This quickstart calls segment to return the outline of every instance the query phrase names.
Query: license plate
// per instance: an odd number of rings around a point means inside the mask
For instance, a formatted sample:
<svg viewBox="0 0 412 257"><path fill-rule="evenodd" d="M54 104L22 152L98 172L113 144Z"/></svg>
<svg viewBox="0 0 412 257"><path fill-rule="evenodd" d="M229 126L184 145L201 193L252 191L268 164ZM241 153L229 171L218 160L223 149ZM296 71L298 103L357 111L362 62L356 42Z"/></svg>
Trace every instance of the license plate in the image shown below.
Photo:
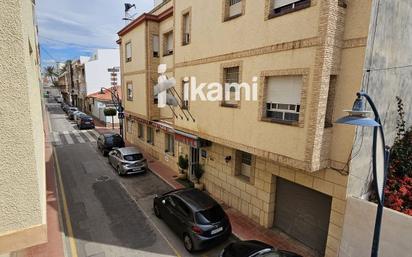
<svg viewBox="0 0 412 257"><path fill-rule="evenodd" d="M90 122L85 122L85 124L90 124Z"/></svg>
<svg viewBox="0 0 412 257"><path fill-rule="evenodd" d="M211 233L213 235L218 233L222 231L223 231L223 227L219 227L219 228L212 230Z"/></svg>

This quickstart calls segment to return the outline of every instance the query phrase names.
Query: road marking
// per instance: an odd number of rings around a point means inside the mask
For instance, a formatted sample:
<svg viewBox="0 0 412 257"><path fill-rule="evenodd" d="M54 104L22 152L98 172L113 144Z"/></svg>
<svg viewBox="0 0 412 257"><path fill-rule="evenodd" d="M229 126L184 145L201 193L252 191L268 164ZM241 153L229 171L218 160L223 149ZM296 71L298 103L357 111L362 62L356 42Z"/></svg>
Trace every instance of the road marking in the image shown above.
<svg viewBox="0 0 412 257"><path fill-rule="evenodd" d="M90 135L89 131L83 131L82 133L87 137L90 142L95 142L96 141L92 135Z"/></svg>
<svg viewBox="0 0 412 257"><path fill-rule="evenodd" d="M60 137L58 132L51 132L53 135L53 141L56 145L60 145L61 143Z"/></svg>
<svg viewBox="0 0 412 257"><path fill-rule="evenodd" d="M100 135L97 131L93 129L94 130L89 130L89 132L90 132L96 136L98 138Z"/></svg>
<svg viewBox="0 0 412 257"><path fill-rule="evenodd" d="M85 143L85 141L81 136L79 132L75 130L74 132L73 130L73 134L79 142L80 143Z"/></svg>
<svg viewBox="0 0 412 257"><path fill-rule="evenodd" d="M61 175L60 166L57 155L54 148L53 149L53 154L55 161L56 168L59 185L60 188L62 193L61 194L63 206L63 210L64 212L67 230L71 253L71 257L78 257L77 248L76 242L74 238L73 230L67 204L66 197L62 180Z"/></svg>
<svg viewBox="0 0 412 257"><path fill-rule="evenodd" d="M70 135L68 131L64 131L63 134L67 142L67 144L74 144L74 142Z"/></svg>
<svg viewBox="0 0 412 257"><path fill-rule="evenodd" d="M154 222L151 218L145 211L143 208L132 195L133 194L130 194L126 187L119 181L119 183L129 196L135 203L145 216L164 239L166 242L171 248L176 255L178 257L183 257L171 243L163 233Z"/></svg>

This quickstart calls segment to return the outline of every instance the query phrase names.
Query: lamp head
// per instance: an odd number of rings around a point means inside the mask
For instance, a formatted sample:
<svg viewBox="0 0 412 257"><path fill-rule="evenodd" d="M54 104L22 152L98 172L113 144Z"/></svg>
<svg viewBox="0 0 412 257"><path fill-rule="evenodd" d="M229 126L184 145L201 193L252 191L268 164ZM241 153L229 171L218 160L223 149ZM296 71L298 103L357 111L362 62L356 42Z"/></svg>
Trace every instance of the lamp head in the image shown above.
<svg viewBox="0 0 412 257"><path fill-rule="evenodd" d="M352 110L344 110L350 114L337 120L336 123L341 124L360 126L372 127L376 127L380 126L378 122L377 122L373 119L367 117L367 115L372 112L364 110L365 105L364 101L361 95L358 95L353 105Z"/></svg>

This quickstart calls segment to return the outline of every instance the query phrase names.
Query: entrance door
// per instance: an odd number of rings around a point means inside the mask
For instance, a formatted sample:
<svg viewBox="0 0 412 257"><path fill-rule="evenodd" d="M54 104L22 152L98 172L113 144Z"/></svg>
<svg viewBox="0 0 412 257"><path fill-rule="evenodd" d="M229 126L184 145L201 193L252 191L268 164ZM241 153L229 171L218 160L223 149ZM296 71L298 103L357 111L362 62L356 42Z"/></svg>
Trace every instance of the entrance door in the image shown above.
<svg viewBox="0 0 412 257"><path fill-rule="evenodd" d="M282 230L287 234L320 253L323 257L325 250L328 232L331 207L331 197L316 191L280 178L277 178L276 192L275 215L274 226Z"/></svg>
<svg viewBox="0 0 412 257"><path fill-rule="evenodd" d="M189 176L190 180L195 180L196 178L194 172L194 166L199 163L199 150L200 149L191 147L190 150L190 159L189 157L190 165L190 169Z"/></svg>

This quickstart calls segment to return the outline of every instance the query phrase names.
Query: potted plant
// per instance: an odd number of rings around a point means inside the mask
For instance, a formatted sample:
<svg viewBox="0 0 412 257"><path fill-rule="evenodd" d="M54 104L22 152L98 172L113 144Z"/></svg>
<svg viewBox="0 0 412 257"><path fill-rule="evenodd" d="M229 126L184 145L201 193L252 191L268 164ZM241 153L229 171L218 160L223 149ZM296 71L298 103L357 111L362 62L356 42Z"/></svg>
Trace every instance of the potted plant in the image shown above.
<svg viewBox="0 0 412 257"><path fill-rule="evenodd" d="M187 170L189 165L188 162L188 158L186 154L186 156L180 155L178 159L179 173L179 179L186 179L187 177L187 175L186 170Z"/></svg>
<svg viewBox="0 0 412 257"><path fill-rule="evenodd" d="M195 179L196 177L195 185L194 185L196 189L200 190L204 190L204 184L200 182L200 180L203 175L204 171L202 165L198 164L195 164L193 167L194 171Z"/></svg>

